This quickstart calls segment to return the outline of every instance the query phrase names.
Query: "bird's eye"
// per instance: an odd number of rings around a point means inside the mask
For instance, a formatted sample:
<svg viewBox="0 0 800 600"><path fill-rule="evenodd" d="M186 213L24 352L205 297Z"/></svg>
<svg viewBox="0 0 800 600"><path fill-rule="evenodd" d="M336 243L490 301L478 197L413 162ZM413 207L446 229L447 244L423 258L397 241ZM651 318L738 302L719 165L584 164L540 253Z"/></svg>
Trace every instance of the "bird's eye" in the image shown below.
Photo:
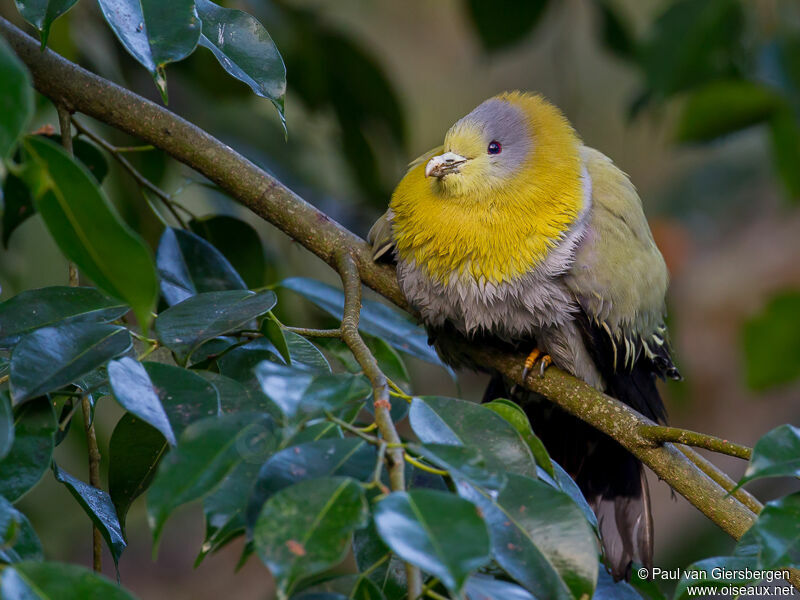
<svg viewBox="0 0 800 600"><path fill-rule="evenodd" d="M488 154L493 155L499 154L502 150L502 146L499 141L493 140L488 146L487 150Z"/></svg>

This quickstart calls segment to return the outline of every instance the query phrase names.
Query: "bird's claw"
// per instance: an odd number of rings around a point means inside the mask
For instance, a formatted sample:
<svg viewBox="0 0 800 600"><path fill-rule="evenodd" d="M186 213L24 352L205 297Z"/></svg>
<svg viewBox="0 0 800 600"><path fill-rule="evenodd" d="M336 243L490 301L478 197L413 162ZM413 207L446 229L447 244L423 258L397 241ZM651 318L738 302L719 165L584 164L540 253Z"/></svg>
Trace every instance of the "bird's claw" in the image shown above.
<svg viewBox="0 0 800 600"><path fill-rule="evenodd" d="M544 353L536 347L529 354L525 361L521 380L526 381L537 361L540 363L539 372L539 378L544 377L545 370L552 364L552 359L550 355Z"/></svg>

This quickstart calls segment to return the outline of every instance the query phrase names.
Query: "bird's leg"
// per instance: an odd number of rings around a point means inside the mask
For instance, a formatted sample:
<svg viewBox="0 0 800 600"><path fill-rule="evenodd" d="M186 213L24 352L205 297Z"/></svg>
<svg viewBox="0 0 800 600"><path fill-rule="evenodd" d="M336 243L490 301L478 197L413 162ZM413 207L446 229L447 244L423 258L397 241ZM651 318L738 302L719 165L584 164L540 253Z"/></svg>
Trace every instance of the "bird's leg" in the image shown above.
<svg viewBox="0 0 800 600"><path fill-rule="evenodd" d="M536 362L540 360L539 376L543 378L545 370L552 364L552 359L550 355L543 353L539 348L534 348L525 360L522 375L523 382L525 381L533 368Z"/></svg>

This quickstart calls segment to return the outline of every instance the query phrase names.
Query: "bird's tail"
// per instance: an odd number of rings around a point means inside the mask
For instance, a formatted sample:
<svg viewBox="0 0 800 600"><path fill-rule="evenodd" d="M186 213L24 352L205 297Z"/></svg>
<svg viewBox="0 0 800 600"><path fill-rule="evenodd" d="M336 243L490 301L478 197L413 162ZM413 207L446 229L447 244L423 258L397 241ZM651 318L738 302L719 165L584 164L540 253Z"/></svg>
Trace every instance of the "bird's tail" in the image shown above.
<svg viewBox="0 0 800 600"><path fill-rule="evenodd" d="M653 554L653 527L648 486L641 463L616 441L542 398L523 390L510 396L524 408L535 431L545 445L551 457L573 477L596 514L606 562L615 580L628 579L634 559L651 570ZM509 395L510 390L501 390L503 383L494 378L484 399Z"/></svg>

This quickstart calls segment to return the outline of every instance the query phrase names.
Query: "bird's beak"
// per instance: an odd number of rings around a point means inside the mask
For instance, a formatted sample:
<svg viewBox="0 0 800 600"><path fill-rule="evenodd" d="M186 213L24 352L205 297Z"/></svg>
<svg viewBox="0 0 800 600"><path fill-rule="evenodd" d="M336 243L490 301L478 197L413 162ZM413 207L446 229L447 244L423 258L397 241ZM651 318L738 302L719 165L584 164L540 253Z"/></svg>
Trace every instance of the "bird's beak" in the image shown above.
<svg viewBox="0 0 800 600"><path fill-rule="evenodd" d="M459 167L468 160L464 157L452 152L445 153L431 158L427 164L425 170L425 177L435 176L440 179L449 174L459 172Z"/></svg>

